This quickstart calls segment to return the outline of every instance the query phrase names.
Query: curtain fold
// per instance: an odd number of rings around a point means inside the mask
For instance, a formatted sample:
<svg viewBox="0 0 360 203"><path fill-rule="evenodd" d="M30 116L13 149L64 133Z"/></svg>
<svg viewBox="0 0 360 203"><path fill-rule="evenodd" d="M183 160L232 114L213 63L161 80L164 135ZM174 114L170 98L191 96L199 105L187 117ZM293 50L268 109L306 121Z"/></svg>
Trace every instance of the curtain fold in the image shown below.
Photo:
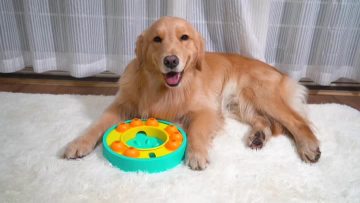
<svg viewBox="0 0 360 203"><path fill-rule="evenodd" d="M307 77L322 85L328 85L333 81L342 77L348 78L360 81L360 1L356 0L331 1L319 0L298 1L290 0L224 0L154 0L150 1L140 0L1 0L0 5L0 72L6 73L18 71L27 66L32 66L36 72L43 72L51 70L60 70L69 71L73 77L87 77L107 70L120 75L127 64L134 56L135 42L138 35L155 20L164 15L178 16L187 19L201 32L205 39L207 50L211 51L234 52L264 61L275 66L282 71L297 79Z"/></svg>
<svg viewBox="0 0 360 203"><path fill-rule="evenodd" d="M359 62L360 54L360 1L355 0L343 1L279 1L273 2L270 9L271 13L269 25L269 33L267 42L266 61L274 65L283 71L288 73L295 78L308 77L321 84L326 85L335 80L341 77L349 78L360 81L360 66Z"/></svg>

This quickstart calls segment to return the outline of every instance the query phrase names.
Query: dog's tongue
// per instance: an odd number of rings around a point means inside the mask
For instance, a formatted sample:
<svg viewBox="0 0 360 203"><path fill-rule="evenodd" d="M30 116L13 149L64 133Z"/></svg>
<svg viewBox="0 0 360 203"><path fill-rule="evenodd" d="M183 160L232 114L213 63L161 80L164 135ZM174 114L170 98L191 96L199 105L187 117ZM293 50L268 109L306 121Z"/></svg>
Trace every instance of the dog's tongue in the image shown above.
<svg viewBox="0 0 360 203"><path fill-rule="evenodd" d="M175 86L175 85L179 84L181 77L181 73L173 72L169 72L171 73L167 73L165 76L166 83L171 86Z"/></svg>

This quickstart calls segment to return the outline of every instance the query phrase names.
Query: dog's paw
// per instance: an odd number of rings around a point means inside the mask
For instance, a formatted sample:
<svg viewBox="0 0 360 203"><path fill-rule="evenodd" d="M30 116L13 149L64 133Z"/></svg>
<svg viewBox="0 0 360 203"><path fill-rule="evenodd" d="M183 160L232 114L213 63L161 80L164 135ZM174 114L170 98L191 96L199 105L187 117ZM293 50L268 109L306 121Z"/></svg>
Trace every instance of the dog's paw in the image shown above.
<svg viewBox="0 0 360 203"><path fill-rule="evenodd" d="M264 132L262 131L258 131L255 133L250 134L249 138L248 139L248 144L251 149L255 149L258 150L260 149L265 145L266 141L266 137Z"/></svg>
<svg viewBox="0 0 360 203"><path fill-rule="evenodd" d="M321 156L321 152L319 146L318 141L314 140L316 141L312 141L302 142L298 144L297 145L297 149L302 160L307 163L317 163Z"/></svg>
<svg viewBox="0 0 360 203"><path fill-rule="evenodd" d="M208 156L204 153L194 152L188 151L186 157L186 165L187 165L193 170L202 170L206 169L209 163L208 158Z"/></svg>
<svg viewBox="0 0 360 203"><path fill-rule="evenodd" d="M94 148L96 143L92 143L84 137L79 137L68 144L65 150L64 154L64 158L68 159L72 159L81 158L85 156L91 152Z"/></svg>

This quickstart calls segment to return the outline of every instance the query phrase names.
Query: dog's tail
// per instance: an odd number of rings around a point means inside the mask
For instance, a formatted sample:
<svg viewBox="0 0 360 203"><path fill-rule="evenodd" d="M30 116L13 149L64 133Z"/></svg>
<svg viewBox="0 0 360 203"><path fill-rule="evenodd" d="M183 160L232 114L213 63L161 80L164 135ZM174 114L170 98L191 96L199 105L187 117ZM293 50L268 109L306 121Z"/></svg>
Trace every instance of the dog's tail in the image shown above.
<svg viewBox="0 0 360 203"><path fill-rule="evenodd" d="M285 77L280 85L281 85L281 93L280 93L283 101L294 111L300 115L305 121L307 123L311 126L311 124L307 118L307 105L306 107L308 92L307 88L287 76L285 76ZM270 118L272 135L277 135L285 133L288 133L287 130L282 124L275 120Z"/></svg>
<svg viewBox="0 0 360 203"><path fill-rule="evenodd" d="M283 81L282 86L283 90L282 95L281 95L284 101L295 111L299 114L307 121L307 105L306 107L308 92L307 88L300 84L294 80L288 77L286 77Z"/></svg>

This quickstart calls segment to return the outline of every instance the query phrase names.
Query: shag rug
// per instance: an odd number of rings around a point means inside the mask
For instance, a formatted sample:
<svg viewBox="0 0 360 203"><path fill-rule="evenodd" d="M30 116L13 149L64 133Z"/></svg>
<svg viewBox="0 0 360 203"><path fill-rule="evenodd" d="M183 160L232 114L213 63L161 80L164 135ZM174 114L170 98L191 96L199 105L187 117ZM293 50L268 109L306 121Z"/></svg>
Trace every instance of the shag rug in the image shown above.
<svg viewBox="0 0 360 203"><path fill-rule="evenodd" d="M309 117L316 130L316 134L321 142L322 156L318 164L307 164L302 162L296 152L293 142L287 136L281 136L271 139L263 149L258 151L249 149L244 143L244 134L248 131L248 127L228 118L224 129L214 141L210 153L211 163L205 171L193 171L183 165L162 173L155 174L137 173L125 173L111 166L102 155L102 147L98 146L94 152L80 160L65 160L61 158L65 145L83 131L91 122L97 118L114 97L107 96L89 96L0 93L0 202L360 202L360 112L350 107L336 104L309 105Z"/></svg>

